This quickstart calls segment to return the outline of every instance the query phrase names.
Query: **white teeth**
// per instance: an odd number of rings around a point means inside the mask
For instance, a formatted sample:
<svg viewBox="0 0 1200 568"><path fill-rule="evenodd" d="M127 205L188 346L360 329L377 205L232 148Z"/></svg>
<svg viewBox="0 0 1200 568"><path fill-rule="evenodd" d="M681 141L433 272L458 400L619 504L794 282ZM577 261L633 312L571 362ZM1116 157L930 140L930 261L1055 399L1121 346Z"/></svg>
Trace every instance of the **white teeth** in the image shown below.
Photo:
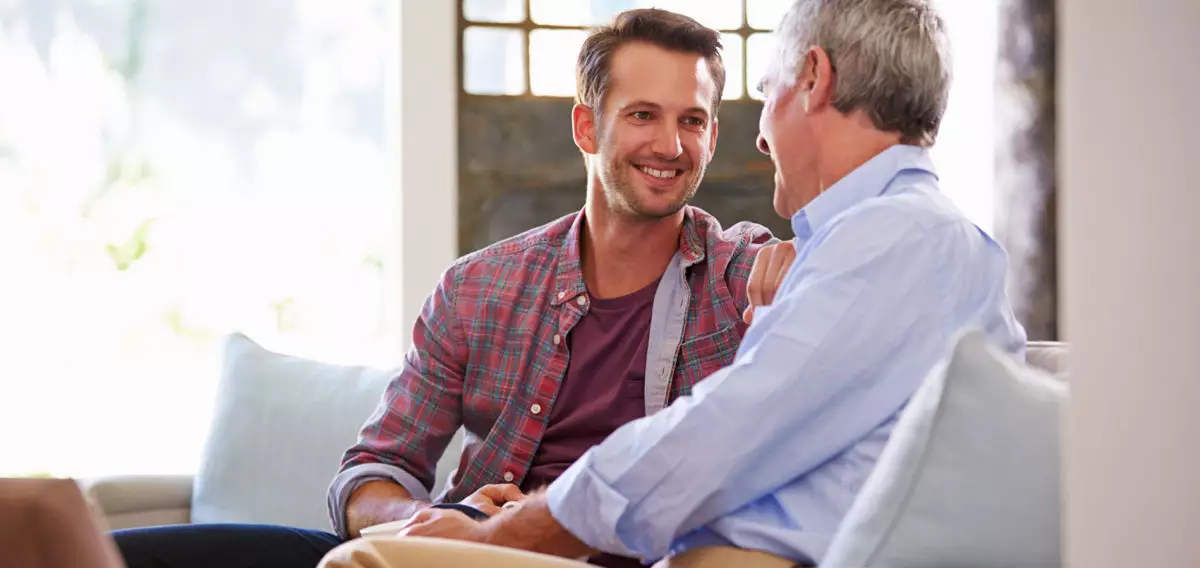
<svg viewBox="0 0 1200 568"><path fill-rule="evenodd" d="M677 176L677 170L667 170L667 171L641 166L637 166L640 170L648 174L661 179L668 179Z"/></svg>

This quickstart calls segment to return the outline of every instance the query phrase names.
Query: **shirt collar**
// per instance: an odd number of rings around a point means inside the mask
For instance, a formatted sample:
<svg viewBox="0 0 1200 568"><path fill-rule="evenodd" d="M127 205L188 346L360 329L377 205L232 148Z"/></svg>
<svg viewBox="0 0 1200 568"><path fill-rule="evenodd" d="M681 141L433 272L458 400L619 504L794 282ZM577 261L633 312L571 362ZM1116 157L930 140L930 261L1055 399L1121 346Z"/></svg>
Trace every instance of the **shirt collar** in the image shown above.
<svg viewBox="0 0 1200 568"><path fill-rule="evenodd" d="M585 217L585 210L580 210L573 220L560 248L558 257L553 305L558 305L571 301L587 290L582 273L582 262L580 248L583 225ZM705 258L706 240L700 233L708 227L700 227L702 221L698 220L694 208L690 206L685 206L678 251L685 268L700 262Z"/></svg>
<svg viewBox="0 0 1200 568"><path fill-rule="evenodd" d="M901 172L907 170L924 171L937 176L927 149L917 146L898 144L890 147L876 155L833 184L795 214L791 219L794 232L799 239L806 239L836 216L864 200L881 195L887 191L892 180Z"/></svg>

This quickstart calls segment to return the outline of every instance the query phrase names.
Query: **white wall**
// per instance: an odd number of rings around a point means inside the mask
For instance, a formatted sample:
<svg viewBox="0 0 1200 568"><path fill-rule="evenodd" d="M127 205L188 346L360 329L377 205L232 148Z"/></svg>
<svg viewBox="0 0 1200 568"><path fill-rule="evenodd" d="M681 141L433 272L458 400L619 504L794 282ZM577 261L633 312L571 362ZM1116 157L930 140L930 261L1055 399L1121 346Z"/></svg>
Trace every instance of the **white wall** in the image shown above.
<svg viewBox="0 0 1200 568"><path fill-rule="evenodd" d="M1196 0L1062 0L1060 7L1060 144L1062 197L1064 326L1066 338L1073 344L1072 375L1073 395L1066 425L1066 551L1069 567L1125 566L1169 567L1200 566L1200 183L1196 139L1200 129L1200 3Z"/></svg>
<svg viewBox="0 0 1200 568"><path fill-rule="evenodd" d="M404 349L409 345L411 328L425 299L433 289L440 275L457 256L457 18L454 1L400 0L395 21L400 25L398 63L400 71L396 86L398 103L395 135L400 155L398 177L399 198L396 209L399 219L394 256L399 273L390 281L399 282L400 290L390 297L399 304L390 310L393 317L392 329L399 329Z"/></svg>

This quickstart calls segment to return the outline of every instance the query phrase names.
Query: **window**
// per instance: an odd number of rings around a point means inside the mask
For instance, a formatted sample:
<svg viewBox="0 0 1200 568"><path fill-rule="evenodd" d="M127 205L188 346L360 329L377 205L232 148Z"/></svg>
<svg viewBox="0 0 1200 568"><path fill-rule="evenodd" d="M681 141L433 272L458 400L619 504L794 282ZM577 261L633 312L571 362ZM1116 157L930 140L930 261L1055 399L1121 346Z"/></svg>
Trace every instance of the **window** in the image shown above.
<svg viewBox="0 0 1200 568"><path fill-rule="evenodd" d="M658 7L691 16L701 23L722 32L723 56L727 72L724 96L726 100L760 97L753 87L764 70L772 47L771 32L792 0L463 0L461 5L462 53L462 84L465 92L474 95L525 95L572 98L575 94L575 60L589 28L609 22L619 12L633 8Z"/></svg>
<svg viewBox="0 0 1200 568"><path fill-rule="evenodd" d="M222 334L240 330L270 348L333 361L393 365L399 359L397 334L386 325L388 249L398 232L390 209L395 197L388 89L394 36L389 0L242 2L238 0L198 0L174 2L66 0L57 2L0 3L0 335L5 370L0 379L0 474L44 473L81 476L114 473L184 473L194 471L208 427Z"/></svg>
<svg viewBox="0 0 1200 568"><path fill-rule="evenodd" d="M953 81L947 109L940 128L937 142L931 152L939 177L941 190L978 226L990 233L995 223L994 215L996 130L994 126L998 33L1000 0L935 0L935 4L945 23L951 46Z"/></svg>

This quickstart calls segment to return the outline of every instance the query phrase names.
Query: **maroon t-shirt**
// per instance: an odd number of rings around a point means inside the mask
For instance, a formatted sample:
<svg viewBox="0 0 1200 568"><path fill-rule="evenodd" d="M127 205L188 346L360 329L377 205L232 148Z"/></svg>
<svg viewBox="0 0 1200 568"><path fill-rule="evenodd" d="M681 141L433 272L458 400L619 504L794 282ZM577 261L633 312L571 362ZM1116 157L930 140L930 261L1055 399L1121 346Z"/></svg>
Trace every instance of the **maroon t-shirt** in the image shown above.
<svg viewBox="0 0 1200 568"><path fill-rule="evenodd" d="M527 493L552 482L591 447L599 443L623 424L645 416L644 384L649 332L654 298L658 285L657 280L644 288L620 298L599 299L589 295L590 307L566 338L570 356L567 371L554 402L548 425L521 488ZM611 567L642 566L636 560L604 554L590 559L590 564Z"/></svg>
<svg viewBox="0 0 1200 568"><path fill-rule="evenodd" d="M547 428L522 484L522 490L528 492L548 484L558 477L588 449L599 443L623 424L645 416L644 384L649 332L654 298L658 284L657 280L642 289L619 298L601 299L589 295L590 307L566 338L570 356L567 371L554 402Z"/></svg>

